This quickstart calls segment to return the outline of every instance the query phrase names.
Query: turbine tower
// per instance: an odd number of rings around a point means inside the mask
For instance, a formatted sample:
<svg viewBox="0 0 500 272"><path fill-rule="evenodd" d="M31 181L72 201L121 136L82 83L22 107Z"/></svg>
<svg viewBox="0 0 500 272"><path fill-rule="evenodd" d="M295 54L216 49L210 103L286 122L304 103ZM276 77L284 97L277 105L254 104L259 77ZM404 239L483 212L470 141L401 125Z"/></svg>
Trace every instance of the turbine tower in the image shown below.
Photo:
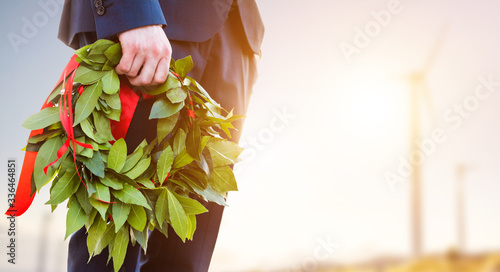
<svg viewBox="0 0 500 272"><path fill-rule="evenodd" d="M427 108L432 119L435 116L429 90L427 83L427 77L435 62L439 51L442 45L447 28L446 24L436 41L423 67L418 71L411 73L409 79L411 88L410 99L410 155L415 156L410 161L413 168L411 179L411 214L412 218L411 231L412 235L411 239L413 256L417 258L422 255L423 240L422 237L422 178L421 174L423 157L417 159L414 154L419 154L419 148L418 144L421 139L421 126L420 122L422 102L426 102ZM426 101L421 101L422 98Z"/></svg>

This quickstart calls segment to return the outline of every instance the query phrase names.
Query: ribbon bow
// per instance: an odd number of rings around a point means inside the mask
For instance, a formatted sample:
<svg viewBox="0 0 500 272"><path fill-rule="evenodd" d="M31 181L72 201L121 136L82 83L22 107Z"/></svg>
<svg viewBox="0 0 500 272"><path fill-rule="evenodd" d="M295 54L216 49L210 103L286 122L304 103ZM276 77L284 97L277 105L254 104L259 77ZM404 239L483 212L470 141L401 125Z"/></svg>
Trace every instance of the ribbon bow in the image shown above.
<svg viewBox="0 0 500 272"><path fill-rule="evenodd" d="M63 83L65 91L61 96L59 102L59 114L62 125L66 133L68 138L61 148L57 152L57 159L44 168L45 174L48 168L59 160L65 154L71 143L74 151L75 147L75 143L86 148L92 148L91 145L78 142L74 137L73 124L72 93L73 82L76 71L80 63L76 61L77 56L75 53L70 60L63 71L56 85ZM31 194L31 180L33 173L35 162L38 152L34 151L26 151L19 181L14 200L5 214L9 216L20 216L31 206L35 193ZM120 121L110 120L111 130L114 139L125 138L139 100L139 95L134 92L125 81L120 81L120 91L119 95L121 103L121 108ZM29 138L43 133L43 129L40 129L31 131ZM54 106L47 98L41 109ZM76 166L76 156L73 151L73 156L77 173L81 177ZM82 85L78 90L80 94L85 90ZM67 75L71 76L66 83Z"/></svg>

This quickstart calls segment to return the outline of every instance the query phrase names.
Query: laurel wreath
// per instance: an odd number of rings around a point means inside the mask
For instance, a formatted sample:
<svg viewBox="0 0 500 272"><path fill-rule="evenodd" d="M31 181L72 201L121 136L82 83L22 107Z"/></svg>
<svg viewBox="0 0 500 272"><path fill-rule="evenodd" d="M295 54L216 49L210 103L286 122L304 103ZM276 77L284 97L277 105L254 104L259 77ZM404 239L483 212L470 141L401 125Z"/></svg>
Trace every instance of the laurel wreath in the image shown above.
<svg viewBox="0 0 500 272"><path fill-rule="evenodd" d="M52 210L68 199L65 238L85 226L88 234L87 244L90 257L100 254L107 246L116 272L122 266L129 241L140 244L146 252L148 239L148 230L156 229L166 236L169 225L183 241L192 239L196 228L196 215L207 212L201 200L225 205L227 191L238 190L231 166L243 149L221 135L231 136L232 122L241 118L221 108L195 80L187 75L194 65L190 57L171 62L169 76L164 84L151 88L140 88L142 92L155 96L149 119L157 119L157 138L149 143L145 140L132 152L128 151L125 139L114 139L109 120L119 121L122 109L120 97L120 79L114 70L122 56L120 44L107 40L99 40L93 44L76 50L77 60L80 64L75 73L71 93L65 93L63 82L54 89L48 99L53 105L30 116L22 125L30 130L43 129L43 133L30 137L26 150L38 151L32 178L32 192L51 182L50 197L46 204L51 204ZM74 111L71 136L61 121L60 107L66 111ZM64 154L56 154L66 142L72 142ZM64 102L69 96L72 100Z"/></svg>

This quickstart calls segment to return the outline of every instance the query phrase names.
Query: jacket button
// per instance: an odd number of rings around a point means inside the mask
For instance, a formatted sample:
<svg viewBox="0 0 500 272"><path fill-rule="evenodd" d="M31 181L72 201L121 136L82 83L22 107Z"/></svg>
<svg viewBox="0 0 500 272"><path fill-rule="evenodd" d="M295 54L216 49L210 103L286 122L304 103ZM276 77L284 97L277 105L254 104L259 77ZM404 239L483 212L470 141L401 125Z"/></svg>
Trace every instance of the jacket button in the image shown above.
<svg viewBox="0 0 500 272"><path fill-rule="evenodd" d="M97 9L100 5L101 7L103 3L102 0L95 0L94 3L94 5Z"/></svg>
<svg viewBox="0 0 500 272"><path fill-rule="evenodd" d="M105 11L105 8L102 6L98 6L96 9L97 14L101 16L104 15Z"/></svg>

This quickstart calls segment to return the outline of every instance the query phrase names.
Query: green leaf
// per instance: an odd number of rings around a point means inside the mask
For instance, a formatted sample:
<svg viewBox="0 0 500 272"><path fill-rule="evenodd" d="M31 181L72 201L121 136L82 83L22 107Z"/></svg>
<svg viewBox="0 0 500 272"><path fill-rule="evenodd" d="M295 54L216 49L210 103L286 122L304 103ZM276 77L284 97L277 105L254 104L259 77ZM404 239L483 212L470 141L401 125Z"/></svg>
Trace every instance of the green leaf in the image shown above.
<svg viewBox="0 0 500 272"><path fill-rule="evenodd" d="M216 101L212 99L206 90L197 82L193 79L192 78L192 82L194 82L194 84L189 86L188 88L193 91L199 94L204 99L212 105L218 108L220 108L220 105ZM192 96L194 100L196 97L196 96Z"/></svg>
<svg viewBox="0 0 500 272"><path fill-rule="evenodd" d="M138 146L134 151L133 153L128 156L127 157L123 167L121 170L122 172L126 172L132 169L138 162L141 158L143 154L143 148L140 146Z"/></svg>
<svg viewBox="0 0 500 272"><path fill-rule="evenodd" d="M198 187L202 189L205 189L208 185L208 177L203 173L196 171L192 171L189 169L184 169L184 171L182 172L178 172L178 174L182 179L182 180L187 182L191 187Z"/></svg>
<svg viewBox="0 0 500 272"><path fill-rule="evenodd" d="M83 170L85 171L82 171L84 175L84 180L87 186L87 193L89 198L91 198L94 193L96 192L96 188L94 184L90 179L86 177L87 175L86 176L87 171Z"/></svg>
<svg viewBox="0 0 500 272"><path fill-rule="evenodd" d="M74 80L75 83L81 83L86 85L95 83L101 79L106 73L106 71L96 71L89 68L83 65L81 65L77 68Z"/></svg>
<svg viewBox="0 0 500 272"><path fill-rule="evenodd" d="M109 120L102 112L98 111L93 111L92 114L96 131L94 135L95 141L101 144L114 140L114 138L112 135L111 131L110 122Z"/></svg>
<svg viewBox="0 0 500 272"><path fill-rule="evenodd" d="M83 157L80 159L87 168L95 175L99 177L104 177L104 171L105 167L103 159L101 153L98 151L96 151L91 159Z"/></svg>
<svg viewBox="0 0 500 272"><path fill-rule="evenodd" d="M131 228L132 231L137 241L141 246L144 250L144 254L145 253L147 252L148 236L148 229L146 226L142 232L135 229L136 228Z"/></svg>
<svg viewBox="0 0 500 272"><path fill-rule="evenodd" d="M110 65L113 67L117 65L119 63L122 56L122 49L120 43L116 43L116 44L110 46L104 53L104 54L106 57L111 63Z"/></svg>
<svg viewBox="0 0 500 272"><path fill-rule="evenodd" d="M177 123L180 113L179 111L171 116L166 118L162 118L158 119L157 128L158 139L163 140L174 128Z"/></svg>
<svg viewBox="0 0 500 272"><path fill-rule="evenodd" d="M134 188L138 188L139 186L135 180L130 178L127 176L123 174L120 174L115 171L111 169L108 169L110 174L114 177L116 178L123 184L127 183L128 184L134 187Z"/></svg>
<svg viewBox="0 0 500 272"><path fill-rule="evenodd" d="M137 183L138 183L149 189L155 189L155 185L153 181L145 177L138 177L140 178L136 179Z"/></svg>
<svg viewBox="0 0 500 272"><path fill-rule="evenodd" d="M86 118L80 122L80 126L82 130L87 136L88 137L94 140L95 140L94 132L94 128L92 124L91 123L88 118Z"/></svg>
<svg viewBox="0 0 500 272"><path fill-rule="evenodd" d="M148 145L146 141L146 145L143 148L143 155L142 159L143 159L150 155L154 147L156 147L157 139L156 137L154 140L152 140ZM143 142L145 142L144 140Z"/></svg>
<svg viewBox="0 0 500 272"><path fill-rule="evenodd" d="M47 139L60 135L64 131L61 129L57 129L55 130L50 130L41 134L35 135L31 137L28 139L28 143L35 144L46 140Z"/></svg>
<svg viewBox="0 0 500 272"><path fill-rule="evenodd" d="M60 121L59 111L59 107L47 107L32 115L27 118L22 124L23 127L28 129L31 130L41 129L49 126L55 123Z"/></svg>
<svg viewBox="0 0 500 272"><path fill-rule="evenodd" d="M110 95L114 94L118 92L120 88L120 81L118 76L115 70L110 70L103 76L101 80L103 84L103 90L106 94L110 94Z"/></svg>
<svg viewBox="0 0 500 272"><path fill-rule="evenodd" d="M193 240L195 229L196 231L196 215L192 214L188 214L189 224L189 229L187 237L187 239L192 240Z"/></svg>
<svg viewBox="0 0 500 272"><path fill-rule="evenodd" d="M106 217L106 213L109 206L109 203L105 203L96 199L95 197L90 197L89 200L90 204L98 211L101 216L102 219L104 220L108 219Z"/></svg>
<svg viewBox="0 0 500 272"><path fill-rule="evenodd" d="M206 186L208 187L204 190L196 187L193 187L193 188L197 194L203 197L207 200L211 202L214 202L222 206L227 206L225 199L225 196L222 195L216 191L210 186Z"/></svg>
<svg viewBox="0 0 500 272"><path fill-rule="evenodd" d="M73 169L68 169L61 178L56 181L54 186L50 189L50 200L44 204L51 204L53 205L62 203L64 201L74 194L77 191L80 184L80 181L77 175L77 172Z"/></svg>
<svg viewBox="0 0 500 272"><path fill-rule="evenodd" d="M102 96L102 93L100 97L98 100L98 104L100 105L102 113L107 114L109 114L111 112L111 108L107 104Z"/></svg>
<svg viewBox="0 0 500 272"><path fill-rule="evenodd" d="M204 213L209 211L200 203L192 198L181 196L175 193L173 193L177 199L178 199L187 215L194 215Z"/></svg>
<svg viewBox="0 0 500 272"><path fill-rule="evenodd" d="M187 98L187 92L181 87L176 87L178 88L174 88L167 91L166 95L167 97L170 101L171 102L175 104L175 103L179 103L183 101Z"/></svg>
<svg viewBox="0 0 500 272"><path fill-rule="evenodd" d="M88 49L92 46L91 45L90 43L89 45L82 47L79 49L75 51L75 54L82 60L88 64L92 64L91 63L87 58L89 51L88 53Z"/></svg>
<svg viewBox="0 0 500 272"><path fill-rule="evenodd" d="M92 145L95 150L108 151L111 149L112 145L108 142L102 144L98 144L94 142L93 145L91 141L91 143ZM107 158L109 154L109 152L106 152L106 159L103 158L103 159L107 164Z"/></svg>
<svg viewBox="0 0 500 272"><path fill-rule="evenodd" d="M74 161L73 157L71 156L66 156L63 160L61 157L62 162L60 167L60 171L58 172L58 176L62 176L67 170L75 170Z"/></svg>
<svg viewBox="0 0 500 272"><path fill-rule="evenodd" d="M90 214L93 208L89 201L87 193L85 186L79 186L79 188L76 193L75 195L81 207L85 212L86 214Z"/></svg>
<svg viewBox="0 0 500 272"><path fill-rule="evenodd" d="M211 155L209 150L204 148L200 157L200 161L197 161L197 166L198 164L199 168L203 170L207 176L210 176L213 170L213 163Z"/></svg>
<svg viewBox="0 0 500 272"><path fill-rule="evenodd" d="M110 242L114 240L115 236L115 234L113 230L114 228L114 222L110 222L107 226L106 229L97 242L96 242L94 250L94 254L97 255L101 253L104 248L110 244Z"/></svg>
<svg viewBox="0 0 500 272"><path fill-rule="evenodd" d="M80 229L84 225L88 218L88 217L85 212L80 206L75 196L71 198L68 204L69 206L66 219L66 229L65 240L70 235Z"/></svg>
<svg viewBox="0 0 500 272"><path fill-rule="evenodd" d="M186 141L186 149L189 155L194 159L198 161L200 160L200 156L201 150L200 148L201 144L201 134L199 126L195 123L194 123L191 129L188 133Z"/></svg>
<svg viewBox="0 0 500 272"><path fill-rule="evenodd" d="M125 163L127 156L127 148L125 140L121 138L115 142L112 147L109 153L108 158L108 163L107 167L114 170L119 173L120 173L125 164Z"/></svg>
<svg viewBox="0 0 500 272"><path fill-rule="evenodd" d="M55 137L47 140L40 148L36 158L34 168L33 175L37 190L38 191L53 178L57 168L60 164L64 157L64 156L60 159L53 165L47 169L47 174L45 174L43 169L52 162L56 160L57 156L57 152L62 145L62 141L60 137Z"/></svg>
<svg viewBox="0 0 500 272"><path fill-rule="evenodd" d="M186 138L187 136L183 129L181 129L181 128L177 130L174 140L173 145L173 151L175 155L177 155L185 148L186 144Z"/></svg>
<svg viewBox="0 0 500 272"><path fill-rule="evenodd" d="M63 127L61 123L60 122L56 122L58 123L55 123L51 125L48 127L46 128L49 130L53 130L62 129Z"/></svg>
<svg viewBox="0 0 500 272"><path fill-rule="evenodd" d="M102 68L103 71L107 71L114 70L114 66L113 68L112 64L108 59L104 64Z"/></svg>
<svg viewBox="0 0 500 272"><path fill-rule="evenodd" d="M125 173L124 174L130 178L133 179L135 179L145 172L149 166L151 162L151 157L146 157L146 158L139 161L132 169Z"/></svg>
<svg viewBox="0 0 500 272"><path fill-rule="evenodd" d="M151 209L151 208L148 204L146 199L142 193L137 189L127 183L123 183L124 187L123 190L117 191L113 191L112 193L116 198L125 203L138 205L148 208L146 209Z"/></svg>
<svg viewBox="0 0 500 272"><path fill-rule="evenodd" d="M233 122L246 117L245 115L231 115L227 114L229 115L226 118L226 122ZM231 112L232 114L232 111Z"/></svg>
<svg viewBox="0 0 500 272"><path fill-rule="evenodd" d="M108 187L99 182L97 182L96 185L96 191L94 194L97 199L101 201L110 202L110 192Z"/></svg>
<svg viewBox="0 0 500 272"><path fill-rule="evenodd" d="M83 156L88 158L92 158L93 156L93 148L86 148L77 144L75 144L75 153L78 155ZM92 140L84 136L80 137L75 139L82 143L91 144Z"/></svg>
<svg viewBox="0 0 500 272"><path fill-rule="evenodd" d="M236 181L232 169L228 166L222 166L214 168L212 174L209 179L209 183L211 187L220 192L223 193L230 191L236 191L238 190Z"/></svg>
<svg viewBox="0 0 500 272"><path fill-rule="evenodd" d="M131 205L131 208L130 213L127 219L127 221L131 226L139 231L143 231L145 227L147 220L147 216L145 211L143 207L141 206L135 205Z"/></svg>
<svg viewBox="0 0 500 272"><path fill-rule="evenodd" d="M129 241L129 234L128 230L122 228L116 235L114 240L113 247L112 252L111 250L111 255L113 259L113 263L114 271L119 271L119 270L123 264L127 250L128 245Z"/></svg>
<svg viewBox="0 0 500 272"><path fill-rule="evenodd" d="M119 123L121 116L121 110L119 110L111 109L109 114L106 114L106 117L111 120L118 121Z"/></svg>
<svg viewBox="0 0 500 272"><path fill-rule="evenodd" d="M166 81L159 85L151 86L143 86L135 87L136 90L147 93L147 94L155 96L166 92L168 89L168 78L167 81Z"/></svg>
<svg viewBox="0 0 500 272"><path fill-rule="evenodd" d="M175 61L175 69L180 77L183 78L187 75L188 72L192 70L193 66L193 62L191 56L187 56L187 57Z"/></svg>
<svg viewBox="0 0 500 272"><path fill-rule="evenodd" d="M121 182L116 178L106 173L104 178L100 178L101 183L115 190L119 190L123 189L123 183Z"/></svg>
<svg viewBox="0 0 500 272"><path fill-rule="evenodd" d="M182 207L178 199L167 189L168 199L168 208L171 225L176 233L181 239L184 242L188 234L189 228L189 224L188 219L185 212Z"/></svg>
<svg viewBox="0 0 500 272"><path fill-rule="evenodd" d="M116 44L116 43L110 40L104 39L100 39L92 43L88 53L93 52L97 54L104 54L105 51L111 46Z"/></svg>
<svg viewBox="0 0 500 272"><path fill-rule="evenodd" d="M206 144L207 144L209 140L213 138L212 136L203 136L201 141L200 152L205 150Z"/></svg>
<svg viewBox="0 0 500 272"><path fill-rule="evenodd" d="M119 201L115 201L117 202L112 204L112 214L113 220L115 224L115 232L119 232L118 231L123 225L126 222L130 212L131 207L127 204L125 204Z"/></svg>
<svg viewBox="0 0 500 272"><path fill-rule="evenodd" d="M93 209L93 206L91 209L90 215L89 213L88 219L85 223L85 226L87 230L89 229L94 222L94 220L97 214L97 210Z"/></svg>
<svg viewBox="0 0 500 272"><path fill-rule="evenodd" d="M162 98L156 100L153 105L151 111L149 118L150 119L164 118L169 117L173 115L182 109L184 105L184 102L174 104L171 102L166 98Z"/></svg>
<svg viewBox="0 0 500 272"><path fill-rule="evenodd" d="M75 115L74 126L75 126L88 117L92 112L96 106L99 97L102 93L102 84L96 83L88 86L78 98L76 103L75 110Z"/></svg>
<svg viewBox="0 0 500 272"><path fill-rule="evenodd" d="M159 191L161 190L144 190L144 195L147 201L147 202L150 207L155 207L158 196L160 192ZM149 222L155 226L157 225L156 218L153 210L149 209L146 209L146 212L148 216Z"/></svg>
<svg viewBox="0 0 500 272"><path fill-rule="evenodd" d="M168 90L183 86L182 85L181 82L177 77L173 75L171 71L170 70L166 81L166 89Z"/></svg>
<svg viewBox="0 0 500 272"><path fill-rule="evenodd" d="M89 253L90 258L89 259L94 255L94 252L100 240L107 228L106 220L100 218L96 218L93 223L88 230L87 235L87 246Z"/></svg>
<svg viewBox="0 0 500 272"><path fill-rule="evenodd" d="M175 169L180 168L192 162L194 160L187 152L185 147L179 154L175 157L174 164L173 168Z"/></svg>
<svg viewBox="0 0 500 272"><path fill-rule="evenodd" d="M109 95L105 93L100 96L103 98L110 108L117 110L121 109L121 101L119 95L119 93L117 93L110 95Z"/></svg>
<svg viewBox="0 0 500 272"><path fill-rule="evenodd" d="M105 56L101 53L92 51L88 53L87 59L89 60L95 64L104 64L107 60Z"/></svg>
<svg viewBox="0 0 500 272"><path fill-rule="evenodd" d="M157 173L160 184L164 182L168 174L171 170L172 165L174 160L174 157L172 149L169 145L161 154L158 161L157 168Z"/></svg>
<svg viewBox="0 0 500 272"><path fill-rule="evenodd" d="M234 129L234 127L231 123L223 122L224 123L220 123L219 125L221 128L230 139L232 137L229 129Z"/></svg>
<svg viewBox="0 0 500 272"><path fill-rule="evenodd" d="M173 179L169 179L169 182L173 184L175 184L183 188L187 189L187 191L194 193L194 191L190 185L184 181L180 180Z"/></svg>
<svg viewBox="0 0 500 272"><path fill-rule="evenodd" d="M237 158L243 150L243 149L235 143L225 140L226 139L211 138L207 144L207 148L209 149L212 156L213 162L214 167L227 165L235 163Z"/></svg>
<svg viewBox="0 0 500 272"><path fill-rule="evenodd" d="M155 214L159 225L160 227L161 228L165 220L168 216L168 196L167 189L162 189L162 193L159 196L156 202L155 210Z"/></svg>

